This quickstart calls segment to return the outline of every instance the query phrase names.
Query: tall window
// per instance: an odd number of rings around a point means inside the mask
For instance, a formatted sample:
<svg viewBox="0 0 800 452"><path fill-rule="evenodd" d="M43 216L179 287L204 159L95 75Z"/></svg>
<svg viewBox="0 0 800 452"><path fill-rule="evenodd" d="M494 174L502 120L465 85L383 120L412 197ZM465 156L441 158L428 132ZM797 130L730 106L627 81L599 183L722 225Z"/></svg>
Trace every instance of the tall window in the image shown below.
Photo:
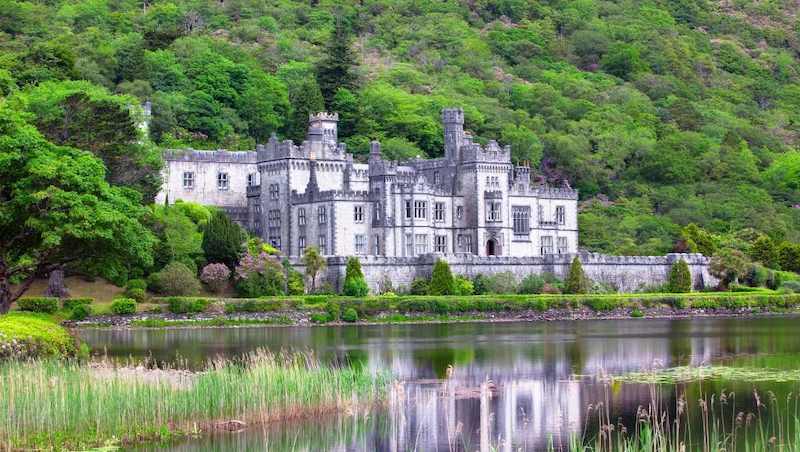
<svg viewBox="0 0 800 452"><path fill-rule="evenodd" d="M436 202L434 205L434 221L439 222L445 221L444 220L445 202Z"/></svg>
<svg viewBox="0 0 800 452"><path fill-rule="evenodd" d="M566 224L565 223L565 207L563 206L556 206L555 217L556 215L556 222L560 225Z"/></svg>
<svg viewBox="0 0 800 452"><path fill-rule="evenodd" d="M379 235L375 235L374 238L374 255L381 255L380 248L380 237Z"/></svg>
<svg viewBox="0 0 800 452"><path fill-rule="evenodd" d="M183 188L186 189L193 189L194 187L194 173L192 172L184 172L183 175Z"/></svg>
<svg viewBox="0 0 800 452"><path fill-rule="evenodd" d="M305 226L306 224L306 213L305 208L299 208L298 211L298 225L301 226Z"/></svg>
<svg viewBox="0 0 800 452"><path fill-rule="evenodd" d="M462 234L457 237L457 244L460 251L465 252L472 252L472 236L467 234Z"/></svg>
<svg viewBox="0 0 800 452"><path fill-rule="evenodd" d="M541 247L540 251L542 255L553 254L553 236L542 236L540 240L541 240Z"/></svg>
<svg viewBox="0 0 800 452"><path fill-rule="evenodd" d="M354 248L356 254L366 254L366 236L363 234L356 234L354 237Z"/></svg>
<svg viewBox="0 0 800 452"><path fill-rule="evenodd" d="M318 246L319 250L322 255L327 255L327 239L326 235L322 234L324 235L319 235L318 240Z"/></svg>
<svg viewBox="0 0 800 452"><path fill-rule="evenodd" d="M415 250L418 255L425 254L428 252L428 238L427 234L416 234L415 239Z"/></svg>
<svg viewBox="0 0 800 452"><path fill-rule="evenodd" d="M435 252L439 253L443 253L446 254L447 252L447 236L445 235L436 235L435 238Z"/></svg>
<svg viewBox="0 0 800 452"><path fill-rule="evenodd" d="M566 254L568 251L568 241L567 237L558 237L557 240L557 250L558 254Z"/></svg>
<svg viewBox="0 0 800 452"><path fill-rule="evenodd" d="M530 206L512 206L513 234L519 236L528 236L530 228L529 229Z"/></svg>
<svg viewBox="0 0 800 452"><path fill-rule="evenodd" d="M363 223L364 219L363 205L355 205L354 208L354 222L357 223Z"/></svg>
<svg viewBox="0 0 800 452"><path fill-rule="evenodd" d="M324 206L319 206L318 209L318 223L321 224L325 224L327 221L327 216L326 207Z"/></svg>
<svg viewBox="0 0 800 452"><path fill-rule="evenodd" d="M298 245L299 255L303 255L306 245L306 240L305 236L299 236L298 239Z"/></svg>
<svg viewBox="0 0 800 452"><path fill-rule="evenodd" d="M223 172L219 172L217 176L217 182L218 190L228 190L229 188L229 178L228 173Z"/></svg>
<svg viewBox="0 0 800 452"><path fill-rule="evenodd" d="M434 171L433 176L433 182L436 186L437 185L440 183L440 175L439 171Z"/></svg>
<svg viewBox="0 0 800 452"><path fill-rule="evenodd" d="M427 201L414 201L414 218L423 219L427 218Z"/></svg>
<svg viewBox="0 0 800 452"><path fill-rule="evenodd" d="M256 185L256 174L254 173L249 173L247 176L247 184L248 186L252 186Z"/></svg>
<svg viewBox="0 0 800 452"><path fill-rule="evenodd" d="M381 214L381 209L382 207L380 202L377 202L374 209L374 220L379 222Z"/></svg>
<svg viewBox="0 0 800 452"><path fill-rule="evenodd" d="M271 245L278 249L282 248L281 247L280 231L281 221L281 211L278 209L268 210L268 240Z"/></svg>
<svg viewBox="0 0 800 452"><path fill-rule="evenodd" d="M279 184L270 184L269 189L269 193L270 199L277 200L279 199Z"/></svg>
<svg viewBox="0 0 800 452"><path fill-rule="evenodd" d="M410 200L406 200L405 203L405 218L409 219L412 218L412 201Z"/></svg>
<svg viewBox="0 0 800 452"><path fill-rule="evenodd" d="M456 218L459 220L463 219L464 207L460 205L456 207Z"/></svg>
<svg viewBox="0 0 800 452"><path fill-rule="evenodd" d="M411 234L405 234L405 255L409 257L414 255L414 246L413 235Z"/></svg>
<svg viewBox="0 0 800 452"><path fill-rule="evenodd" d="M497 222L501 221L501 202L493 201L488 203L487 208L488 206L487 213L487 221L492 222Z"/></svg>

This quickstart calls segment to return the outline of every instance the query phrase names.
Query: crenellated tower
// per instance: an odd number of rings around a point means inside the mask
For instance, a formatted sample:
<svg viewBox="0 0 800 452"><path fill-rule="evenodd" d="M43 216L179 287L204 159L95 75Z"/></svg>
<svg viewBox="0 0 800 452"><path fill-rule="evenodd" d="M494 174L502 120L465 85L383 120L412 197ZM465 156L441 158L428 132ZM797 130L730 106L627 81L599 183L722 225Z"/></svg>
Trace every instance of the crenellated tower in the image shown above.
<svg viewBox="0 0 800 452"><path fill-rule="evenodd" d="M464 114L462 108L447 108L442 110L442 120L444 129L445 157L449 162L454 163L461 160L460 149L464 141Z"/></svg>

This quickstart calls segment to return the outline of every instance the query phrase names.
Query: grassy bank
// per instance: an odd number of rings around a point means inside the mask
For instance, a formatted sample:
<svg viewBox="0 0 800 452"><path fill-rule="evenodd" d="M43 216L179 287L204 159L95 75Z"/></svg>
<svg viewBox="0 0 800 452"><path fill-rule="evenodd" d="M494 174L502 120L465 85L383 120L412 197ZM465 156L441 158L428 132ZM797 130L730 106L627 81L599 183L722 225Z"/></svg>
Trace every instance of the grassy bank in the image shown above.
<svg viewBox="0 0 800 452"><path fill-rule="evenodd" d="M0 317L0 359L18 359L34 357L72 357L82 353L78 342L67 330L56 323L56 319L49 315L23 312L12 312Z"/></svg>
<svg viewBox="0 0 800 452"><path fill-rule="evenodd" d="M0 366L0 380L6 382L0 389L0 412L8 413L0 422L0 444L8 448L31 447L53 449L75 448L100 444L112 438L125 442L147 439L162 439L200 429L207 429L216 421L235 420L257 423L314 415L373 401L387 381L386 375L372 376L361 369L321 367L313 358L303 354L276 356L257 351L241 363L217 362L208 371L183 378L142 378L115 370L55 361L8 362Z"/></svg>

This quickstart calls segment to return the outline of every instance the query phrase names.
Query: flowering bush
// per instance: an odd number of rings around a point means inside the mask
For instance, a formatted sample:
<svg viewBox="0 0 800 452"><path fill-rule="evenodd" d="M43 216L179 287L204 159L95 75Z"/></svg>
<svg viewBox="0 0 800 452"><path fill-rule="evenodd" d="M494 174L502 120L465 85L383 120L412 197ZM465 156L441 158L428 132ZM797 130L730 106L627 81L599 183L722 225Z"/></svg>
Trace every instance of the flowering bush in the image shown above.
<svg viewBox="0 0 800 452"><path fill-rule="evenodd" d="M224 288L231 275L231 271L225 264L219 263L212 263L205 266L202 270L200 279L204 283L215 293L220 293Z"/></svg>
<svg viewBox="0 0 800 452"><path fill-rule="evenodd" d="M236 267L237 291L240 296L256 298L261 296L280 295L284 294L284 289L285 277L281 266L276 257L272 256L263 250L255 254L250 250L240 259L238 267Z"/></svg>

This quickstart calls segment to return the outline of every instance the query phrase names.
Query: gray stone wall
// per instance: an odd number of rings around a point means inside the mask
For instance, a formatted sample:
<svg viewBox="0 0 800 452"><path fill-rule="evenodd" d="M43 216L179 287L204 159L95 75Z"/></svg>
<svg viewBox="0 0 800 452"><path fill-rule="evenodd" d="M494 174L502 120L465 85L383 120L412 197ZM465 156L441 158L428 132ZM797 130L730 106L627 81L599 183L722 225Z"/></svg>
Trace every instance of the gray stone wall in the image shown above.
<svg viewBox="0 0 800 452"><path fill-rule="evenodd" d="M586 275L594 281L610 284L622 292L640 291L647 287L666 282L671 265L681 259L686 261L691 271L693 285L696 289L713 286L718 282L708 271L708 258L699 254L668 254L664 256L613 256L591 253L530 257L512 257L504 256L482 257L471 255L439 256L432 254L415 257L396 257L360 256L360 262L371 291L375 293L380 292L383 281L390 280L394 289L407 288L416 277L429 277L436 259L442 258L448 262L453 273L472 277L478 274L491 274L510 271L520 280L530 274L552 273L563 279L568 275L570 265L574 257L580 257ZM326 280L340 290L344 280L347 257L330 257L326 274L321 280ZM300 271L305 271L297 258L294 263Z"/></svg>

